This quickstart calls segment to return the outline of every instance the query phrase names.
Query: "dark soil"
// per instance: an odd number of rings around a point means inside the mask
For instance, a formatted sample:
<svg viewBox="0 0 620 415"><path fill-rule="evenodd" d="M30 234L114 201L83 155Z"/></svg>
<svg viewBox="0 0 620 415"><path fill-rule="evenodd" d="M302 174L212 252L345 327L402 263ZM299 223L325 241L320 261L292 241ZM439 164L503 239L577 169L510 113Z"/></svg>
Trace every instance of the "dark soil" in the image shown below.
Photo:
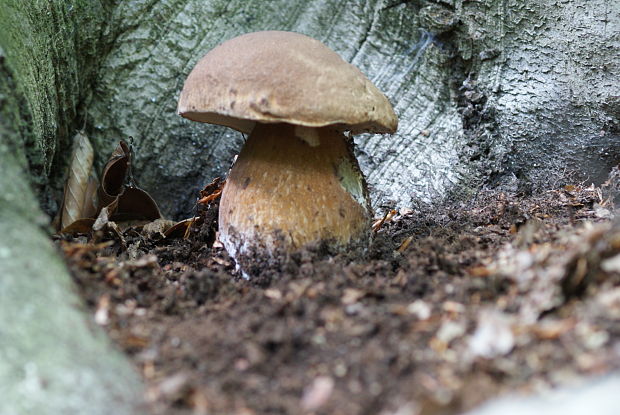
<svg viewBox="0 0 620 415"><path fill-rule="evenodd" d="M289 257L283 266L260 278L242 279L231 260L217 242L213 246L216 205L202 209L203 225L194 227L187 239L164 238L160 231L136 226L125 229L121 235L103 232L58 241L92 317L131 358L148 387L146 397L153 413L238 414L454 414L506 392L532 393L620 367L620 265L612 259L620 253L620 229L610 221L609 206L597 188L569 187L529 197L492 192L481 193L472 203L399 212L381 226L366 257L355 261L341 256L318 259L308 251Z"/></svg>

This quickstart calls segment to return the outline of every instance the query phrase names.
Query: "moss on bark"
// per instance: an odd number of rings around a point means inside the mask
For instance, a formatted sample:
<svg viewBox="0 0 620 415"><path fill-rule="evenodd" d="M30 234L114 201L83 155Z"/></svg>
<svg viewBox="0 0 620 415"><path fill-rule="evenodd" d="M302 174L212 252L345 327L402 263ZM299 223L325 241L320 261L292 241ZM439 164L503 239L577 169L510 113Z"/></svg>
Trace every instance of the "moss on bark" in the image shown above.
<svg viewBox="0 0 620 415"><path fill-rule="evenodd" d="M108 340L83 312L78 297L72 290L70 277L49 238L49 218L43 213L31 187L34 183L41 191L49 181L55 153L61 148L75 117L88 76L87 64L89 43L74 32L80 19L71 20L70 2L21 2L5 1L0 9L0 104L0 259L0 400L3 414L135 414L142 399L139 378L121 354L113 349ZM98 10L84 3L72 5L89 11L82 18L92 17ZM93 40L98 38L97 32L89 35Z"/></svg>

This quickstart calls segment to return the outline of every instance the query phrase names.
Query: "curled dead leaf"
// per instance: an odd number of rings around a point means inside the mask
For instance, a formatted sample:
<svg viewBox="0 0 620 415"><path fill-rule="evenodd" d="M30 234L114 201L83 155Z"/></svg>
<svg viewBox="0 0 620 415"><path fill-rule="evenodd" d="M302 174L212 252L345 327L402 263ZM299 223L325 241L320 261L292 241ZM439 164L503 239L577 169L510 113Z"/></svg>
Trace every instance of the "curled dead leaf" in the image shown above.
<svg viewBox="0 0 620 415"><path fill-rule="evenodd" d="M134 221L153 221L161 218L162 216L156 203L148 193L135 185L131 173L131 164L132 156L130 146L125 142L121 140L104 167L100 185L97 190L97 205L92 207L85 206L82 212L86 215L65 225L63 219L63 227L61 233L87 233L93 230L97 231L106 227L114 230L117 226L108 225L108 223ZM67 195L75 194L68 185L65 195L67 201ZM87 194L94 195L95 191L91 189ZM90 189L87 184L86 189Z"/></svg>
<svg viewBox="0 0 620 415"><path fill-rule="evenodd" d="M121 140L103 169L101 184L99 188L99 195L101 207L109 205L112 201L122 193L130 169L131 161L131 152L129 147L126 142Z"/></svg>

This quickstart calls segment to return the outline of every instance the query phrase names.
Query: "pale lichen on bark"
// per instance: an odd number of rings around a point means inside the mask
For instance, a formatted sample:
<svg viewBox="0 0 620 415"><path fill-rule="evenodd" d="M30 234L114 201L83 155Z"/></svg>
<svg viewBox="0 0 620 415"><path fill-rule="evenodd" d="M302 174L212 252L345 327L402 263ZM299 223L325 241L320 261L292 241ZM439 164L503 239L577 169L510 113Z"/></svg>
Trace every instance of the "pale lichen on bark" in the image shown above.
<svg viewBox="0 0 620 415"><path fill-rule="evenodd" d="M71 4L63 2L15 2L6 0L0 8L0 211L0 376L0 406L3 414L14 415L30 413L45 414L106 414L110 413L137 414L142 397L138 377L125 359L91 323L83 312L66 268L49 238L49 219L42 211L30 187L34 184L40 191L49 183L56 151L62 147L62 139L75 116L81 92L80 85L85 85L84 73L73 72L78 62L89 56L86 50L74 51L72 42L97 37L98 33L86 34L81 39L75 28L66 18ZM92 14L96 5L86 6ZM88 30L89 24L85 23L83 30Z"/></svg>

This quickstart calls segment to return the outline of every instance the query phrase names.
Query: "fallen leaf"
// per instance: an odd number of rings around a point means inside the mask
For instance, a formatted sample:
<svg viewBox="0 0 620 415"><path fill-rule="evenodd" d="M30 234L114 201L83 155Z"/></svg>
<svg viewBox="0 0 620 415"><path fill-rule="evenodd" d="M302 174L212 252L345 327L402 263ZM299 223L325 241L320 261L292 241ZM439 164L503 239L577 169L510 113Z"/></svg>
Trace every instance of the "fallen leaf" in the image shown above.
<svg viewBox="0 0 620 415"><path fill-rule="evenodd" d="M203 221L202 217L197 216L195 217L186 219L178 222L166 230L164 234L166 238L185 238L188 233L188 231L193 225L200 226Z"/></svg>
<svg viewBox="0 0 620 415"><path fill-rule="evenodd" d="M384 223L386 223L390 222L395 215L398 214L398 210L391 210L387 212L386 213L382 218L375 221L372 226L372 230L376 233L382 227Z"/></svg>
<svg viewBox="0 0 620 415"><path fill-rule="evenodd" d="M129 147L126 142L121 140L103 169L99 194L100 203L101 207L106 206L111 203L114 199L120 195L127 180L127 176L130 169L131 157L131 153Z"/></svg>
<svg viewBox="0 0 620 415"><path fill-rule="evenodd" d="M83 212L86 216L78 219L78 224L75 219L67 225L63 225L61 233L85 233L91 230L100 230L109 222L149 221L154 221L162 217L157 204L148 193L135 185L131 173L131 150L125 141L120 141L104 168L100 184L97 190L97 206L85 206ZM91 182L87 187L89 194L94 194ZM66 193L73 193L67 189ZM90 223L91 229L87 228Z"/></svg>
<svg viewBox="0 0 620 415"><path fill-rule="evenodd" d="M60 229L64 229L73 223L81 219L91 217L95 212L95 203L93 199L97 185L96 179L91 175L94 157L94 152L91 144L87 136L82 132L78 132L73 139L73 150L69 167L69 172L64 192L64 196L61 211Z"/></svg>
<svg viewBox="0 0 620 415"><path fill-rule="evenodd" d="M102 230L110 221L111 211L113 212L117 206L113 203L112 205L102 208L92 226L93 231L97 231Z"/></svg>
<svg viewBox="0 0 620 415"><path fill-rule="evenodd" d="M142 231L147 237L152 238L155 236L161 237L165 237L166 232L175 225L175 222L168 220L160 218L155 220L148 223L143 226Z"/></svg>
<svg viewBox="0 0 620 415"><path fill-rule="evenodd" d="M94 223L95 223L95 219L91 218L85 218L83 219L79 219L70 224L59 231L60 234L64 233L73 234L77 234L79 233L86 234L90 232Z"/></svg>
<svg viewBox="0 0 620 415"><path fill-rule="evenodd" d="M117 222L133 220L148 220L152 221L161 218L161 214L156 203L146 191L136 187L126 187L117 198L118 202L117 207L111 218L113 220Z"/></svg>

